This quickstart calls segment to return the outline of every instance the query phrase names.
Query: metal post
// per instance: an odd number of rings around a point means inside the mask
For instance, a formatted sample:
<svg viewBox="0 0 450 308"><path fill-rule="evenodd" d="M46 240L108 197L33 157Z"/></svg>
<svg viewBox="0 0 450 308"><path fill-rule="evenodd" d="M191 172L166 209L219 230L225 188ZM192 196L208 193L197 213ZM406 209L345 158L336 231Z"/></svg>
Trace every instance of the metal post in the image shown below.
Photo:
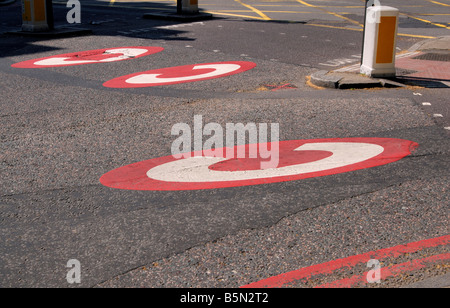
<svg viewBox="0 0 450 308"><path fill-rule="evenodd" d="M361 56L361 66L362 64L362 63L364 55L364 49L366 29L367 15L367 7L369 0L366 0L365 3L364 19L363 24L364 22L363 33L363 40Z"/></svg>

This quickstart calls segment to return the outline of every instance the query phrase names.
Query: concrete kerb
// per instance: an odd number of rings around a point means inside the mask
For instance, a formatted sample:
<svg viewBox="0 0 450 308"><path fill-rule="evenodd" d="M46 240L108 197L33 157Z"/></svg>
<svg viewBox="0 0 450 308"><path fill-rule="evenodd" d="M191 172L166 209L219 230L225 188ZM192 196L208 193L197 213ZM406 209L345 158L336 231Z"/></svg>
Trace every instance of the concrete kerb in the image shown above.
<svg viewBox="0 0 450 308"><path fill-rule="evenodd" d="M338 74L329 74L329 72L324 70L322 70L312 74L311 77L310 82L315 85L320 87L331 88L338 88L339 82L343 77Z"/></svg>
<svg viewBox="0 0 450 308"><path fill-rule="evenodd" d="M410 52L421 51L434 50L449 51L450 49L450 36L443 36L435 38L424 40L413 45L409 50Z"/></svg>
<svg viewBox="0 0 450 308"><path fill-rule="evenodd" d="M359 74L345 72L347 73L328 71L322 70L312 74L310 80L312 84L319 87L337 89L355 89L378 88L391 88L404 87L406 86L396 81L382 78L372 78Z"/></svg>

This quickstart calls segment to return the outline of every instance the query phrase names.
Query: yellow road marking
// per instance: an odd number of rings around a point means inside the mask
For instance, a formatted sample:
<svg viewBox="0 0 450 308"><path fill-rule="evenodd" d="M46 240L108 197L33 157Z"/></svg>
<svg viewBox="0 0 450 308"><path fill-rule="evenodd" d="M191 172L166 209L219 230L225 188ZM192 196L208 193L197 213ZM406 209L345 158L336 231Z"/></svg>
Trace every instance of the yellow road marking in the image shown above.
<svg viewBox="0 0 450 308"><path fill-rule="evenodd" d="M272 20L269 17L259 10L255 8L254 7L244 3L243 4L240 0L236 0L234 1L248 8L260 16L264 20Z"/></svg>
<svg viewBox="0 0 450 308"><path fill-rule="evenodd" d="M417 17L404 13L399 13L402 15L404 15L410 18L412 18L421 21L425 23L428 23L435 26L444 28L449 29L450 29L450 27L449 27L445 25L432 22L428 20Z"/></svg>
<svg viewBox="0 0 450 308"><path fill-rule="evenodd" d="M450 7L450 5L448 4L443 3L431 0L428 0L428 2L429 2L440 5Z"/></svg>
<svg viewBox="0 0 450 308"><path fill-rule="evenodd" d="M267 13L273 13L292 14L317 14L317 12L305 11L288 11L268 10L264 10L260 12ZM247 10L217 10L214 12L227 13L246 13L249 11ZM352 13L346 12L339 12L339 14L350 14ZM258 19L260 19L259 16Z"/></svg>
<svg viewBox="0 0 450 308"><path fill-rule="evenodd" d="M245 18L261 20L266 20L261 17L259 17L244 15L238 14L226 13L218 11L204 11L207 13L217 15L229 16Z"/></svg>
<svg viewBox="0 0 450 308"><path fill-rule="evenodd" d="M415 35L411 34L407 34L399 33L398 36L410 37L417 38L432 39L436 38L437 37L431 36Z"/></svg>
<svg viewBox="0 0 450 308"><path fill-rule="evenodd" d="M321 27L328 28L338 29L354 31L358 31L362 32L364 30L362 29L351 28L343 27L333 26L329 25L319 24L314 24L308 23L304 25L311 26Z"/></svg>
<svg viewBox="0 0 450 308"><path fill-rule="evenodd" d="M234 10L220 11L206 11L209 13L219 15L239 17L260 20L272 20L264 13L289 13L287 12L302 14L307 13L311 14L313 12L277 11L262 11L250 5L244 3L240 0L235 0L235 1L259 15L258 17L240 14L234 14L229 12L247 12L245 11ZM308 7L315 8L323 12L348 21L361 27L364 27L361 23L341 15L347 13L340 13L340 14L329 11L322 7L332 7L330 6L318 6L308 3L303 0L295 0L295 1ZM319 27L339 29L353 31L363 31L363 29L359 29L321 24L306 24L306 25ZM436 23L410 15L402 14L414 19L415 19L443 28L450 29L450 27L445 25ZM436 38L433 36L428 36L398 33L399 36L418 38ZM121 0L109 0L109 5L111 6L115 4L116 7L133 8L132 6L117 4ZM265 4L257 6L272 7L298 7L298 5L287 5ZM444 6L450 6L449 4L447 4L432 0L425 0L425 1ZM363 7L365 6L336 6L342 8L350 8ZM438 15L450 15L450 14L417 14L425 16L429 15L431 16ZM154 10L157 8L141 7L141 9L148 10ZM100 4L86 4L89 6L104 6ZM417 6L404 6L407 7L419 7ZM165 2L177 2L175 0ZM161 10L171 10L166 8ZM60 1L56 1L57 4Z"/></svg>
<svg viewBox="0 0 450 308"><path fill-rule="evenodd" d="M334 16L348 21L359 26L364 27L362 24L356 21L341 15L327 10L322 8L308 3L302 0L295 0L299 3L309 7L315 8L322 11Z"/></svg>
<svg viewBox="0 0 450 308"><path fill-rule="evenodd" d="M329 25L319 24L315 24L307 23L306 26L311 26L328 28L346 30L353 31L357 31L361 32L364 30L362 29L353 28L343 27L333 26ZM419 38L430 39L437 38L432 36L428 36L409 34L399 33L398 36L408 37Z"/></svg>

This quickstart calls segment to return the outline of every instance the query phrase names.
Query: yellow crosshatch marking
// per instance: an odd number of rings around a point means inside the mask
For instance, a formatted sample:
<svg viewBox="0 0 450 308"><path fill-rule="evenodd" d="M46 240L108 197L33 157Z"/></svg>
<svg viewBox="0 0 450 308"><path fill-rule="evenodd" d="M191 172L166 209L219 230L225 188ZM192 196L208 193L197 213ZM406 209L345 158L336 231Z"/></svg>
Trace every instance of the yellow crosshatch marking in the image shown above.
<svg viewBox="0 0 450 308"><path fill-rule="evenodd" d="M313 5L302 0L297 0L297 2L306 6L316 8L327 13L328 14L341 18L350 22L358 25L362 27L364 26L360 23L351 19L336 13L329 11L317 6Z"/></svg>
<svg viewBox="0 0 450 308"><path fill-rule="evenodd" d="M250 5L244 3L240 0L236 0L234 1L248 8L252 11L256 13L261 16L262 19L266 20L270 20L270 18L262 12L254 7Z"/></svg>
<svg viewBox="0 0 450 308"><path fill-rule="evenodd" d="M350 1L332 0L199 0L190 0L192 4L198 2L199 8L206 12L219 16L223 16L264 21L282 20L290 22L300 21L305 22L309 26L350 31L362 31L363 27L362 18L365 0L354 0ZM422 23L434 26L443 30L450 30L449 23L445 19L450 13L443 12L442 8L450 7L448 0L421 0L410 3L406 1L393 4L386 0L382 4L399 8L402 15L406 18L410 18ZM146 10L170 10L176 6L177 0L100 0L96 1L89 1L83 5L98 6L110 6L128 8L133 7L134 3L139 4L139 8ZM434 38L435 36L418 33L410 28L404 29L400 28L399 36L414 38ZM153 5L157 3L165 3L165 7L158 8ZM422 8L437 8L433 11L427 10L425 14ZM60 3L66 3L62 0L55 0ZM447 35L438 33L436 36Z"/></svg>

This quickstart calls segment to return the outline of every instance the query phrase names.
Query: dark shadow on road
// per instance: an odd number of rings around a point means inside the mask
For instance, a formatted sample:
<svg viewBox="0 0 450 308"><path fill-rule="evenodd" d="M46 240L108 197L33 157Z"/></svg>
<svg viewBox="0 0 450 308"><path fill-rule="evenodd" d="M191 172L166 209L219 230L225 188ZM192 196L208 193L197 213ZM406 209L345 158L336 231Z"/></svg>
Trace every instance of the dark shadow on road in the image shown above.
<svg viewBox="0 0 450 308"><path fill-rule="evenodd" d="M111 3L107 1L91 0L81 1L81 24L73 25L68 24L66 16L72 7L66 7L67 0L53 1L53 11L55 27L68 27L88 29L92 31L91 35L114 36L124 36L142 39L192 41L196 39L188 36L189 30L182 30L172 26L182 23L182 21L144 19L143 14L151 12L176 12L176 3L148 2L121 2ZM22 20L22 6L20 0L7 6L0 6L0 58L16 55L32 54L52 50L52 48L39 45L38 41L56 39L51 37L26 37L9 34L12 32L21 30Z"/></svg>

